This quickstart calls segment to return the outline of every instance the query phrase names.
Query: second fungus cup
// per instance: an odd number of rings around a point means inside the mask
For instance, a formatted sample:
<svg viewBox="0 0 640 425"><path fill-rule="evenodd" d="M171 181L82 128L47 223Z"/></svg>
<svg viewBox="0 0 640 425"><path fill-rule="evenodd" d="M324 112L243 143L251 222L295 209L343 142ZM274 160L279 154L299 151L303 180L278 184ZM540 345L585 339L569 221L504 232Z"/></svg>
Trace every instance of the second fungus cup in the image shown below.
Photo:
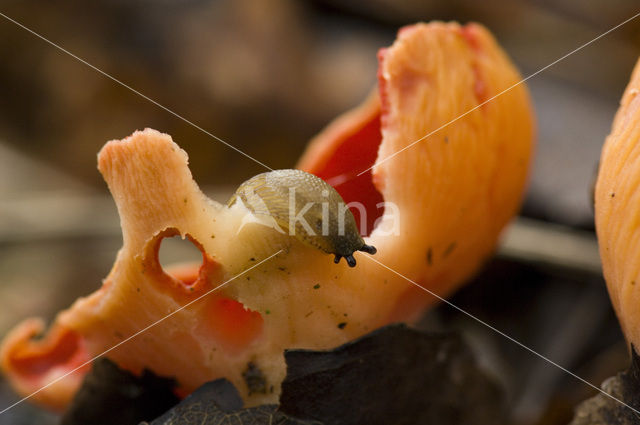
<svg viewBox="0 0 640 425"><path fill-rule="evenodd" d="M640 98L640 61L636 65L622 98L613 122L611 133L607 138L603 147L595 190L595 211L596 227L603 270L610 297L627 341L635 346L636 350L640 347L640 262Z"/></svg>

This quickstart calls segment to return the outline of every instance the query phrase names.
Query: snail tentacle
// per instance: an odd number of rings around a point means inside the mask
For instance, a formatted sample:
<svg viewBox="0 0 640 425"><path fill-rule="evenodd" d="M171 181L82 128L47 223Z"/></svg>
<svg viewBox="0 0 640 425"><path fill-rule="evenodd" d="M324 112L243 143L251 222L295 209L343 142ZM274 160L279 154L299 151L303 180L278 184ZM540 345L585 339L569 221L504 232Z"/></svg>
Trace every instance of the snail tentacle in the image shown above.
<svg viewBox="0 0 640 425"><path fill-rule="evenodd" d="M373 255L377 253L377 249L373 246L364 244L359 250L360 251L365 252L369 254Z"/></svg>

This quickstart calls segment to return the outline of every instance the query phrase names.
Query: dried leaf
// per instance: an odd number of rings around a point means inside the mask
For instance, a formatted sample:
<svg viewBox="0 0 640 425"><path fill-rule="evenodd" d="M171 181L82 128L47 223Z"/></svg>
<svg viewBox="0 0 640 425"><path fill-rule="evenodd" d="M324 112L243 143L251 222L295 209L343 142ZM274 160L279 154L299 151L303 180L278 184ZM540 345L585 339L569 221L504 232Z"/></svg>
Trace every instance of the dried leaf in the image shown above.
<svg viewBox="0 0 640 425"><path fill-rule="evenodd" d="M155 418L179 402L173 391L176 382L172 379L158 377L151 372L146 370L138 377L121 369L107 358L101 358L94 363L91 371L85 378L82 386L75 396L70 407L62 418L60 425L66 425L137 424L141 421Z"/></svg>
<svg viewBox="0 0 640 425"><path fill-rule="evenodd" d="M224 379L219 379L207 383L200 387L179 404L156 420L152 421L150 425L293 425L311 425L316 424L321 425L316 422L293 419L278 411L276 405L264 405L250 408L242 409L242 400L234 386L228 381Z"/></svg>
<svg viewBox="0 0 640 425"><path fill-rule="evenodd" d="M332 425L369 424L473 424L477 425L503 423L504 407L502 393L498 386L479 369L468 346L455 334L427 334L399 324L382 328L355 341L329 351L290 350L285 352L288 371L282 389L280 410L295 417L313 419Z"/></svg>

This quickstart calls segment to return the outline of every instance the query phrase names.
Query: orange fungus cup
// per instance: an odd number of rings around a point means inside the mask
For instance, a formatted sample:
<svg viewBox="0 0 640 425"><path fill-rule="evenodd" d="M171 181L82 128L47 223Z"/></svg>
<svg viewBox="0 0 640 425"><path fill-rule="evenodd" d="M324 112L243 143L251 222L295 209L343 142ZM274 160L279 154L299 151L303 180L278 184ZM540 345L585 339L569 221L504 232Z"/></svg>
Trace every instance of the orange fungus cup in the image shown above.
<svg viewBox="0 0 640 425"><path fill-rule="evenodd" d="M175 313L105 355L120 366L137 374L145 368L176 379L183 395L207 381L223 377L234 383L248 405L276 402L286 370L282 351L286 348L331 349L392 321L414 321L435 299L391 270L445 297L475 273L496 247L500 232L518 210L529 169L534 133L533 113L525 84L521 84L491 99L520 80L520 76L489 32L478 24L434 23L413 25L402 29L393 45L379 52L379 88L360 106L336 119L312 141L297 166L326 180L350 203L358 201L362 207L352 209L367 244L377 247L377 255L358 254L357 267L333 263L333 257L251 218L251 212L236 205L230 207L207 198L194 182L187 165L187 155L167 135L148 129L106 144L98 156L98 165L118 206L124 243L102 288L60 312L44 337L35 341L32 337L43 330L41 323L27 320L6 336L0 354L4 373L20 395L28 394L170 314ZM202 262L163 270L158 261L158 248L164 238L176 235L189 239L202 253ZM55 408L64 408L80 384L86 367L38 393L35 400ZM261 371L266 381L264 392L251 392L242 376L250 364ZM192 301L221 285L213 293Z"/></svg>

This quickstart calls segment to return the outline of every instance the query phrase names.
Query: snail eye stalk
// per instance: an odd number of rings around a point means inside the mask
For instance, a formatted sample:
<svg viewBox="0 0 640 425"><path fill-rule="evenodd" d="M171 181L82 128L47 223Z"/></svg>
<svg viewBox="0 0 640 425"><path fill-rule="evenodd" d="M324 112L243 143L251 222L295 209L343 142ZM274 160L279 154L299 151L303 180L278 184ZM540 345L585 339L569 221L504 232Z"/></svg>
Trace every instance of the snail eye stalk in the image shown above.
<svg viewBox="0 0 640 425"><path fill-rule="evenodd" d="M346 261L350 267L355 267L356 265L356 261L353 255L352 254L345 256L343 256L339 254L335 254L334 263L337 264L341 261L339 260L344 257ZM377 249L373 246L368 245L364 245L363 247L358 250L372 255L377 253Z"/></svg>
<svg viewBox="0 0 640 425"><path fill-rule="evenodd" d="M377 253L377 249L373 246L368 245L364 244L362 248L359 249L359 251L365 252L369 254L373 255Z"/></svg>
<svg viewBox="0 0 640 425"><path fill-rule="evenodd" d="M356 265L356 261L353 255L347 255L346 257L345 255L344 257L346 261L350 267L355 267ZM337 264L339 263L341 258L343 258L343 255L335 254L334 263Z"/></svg>

